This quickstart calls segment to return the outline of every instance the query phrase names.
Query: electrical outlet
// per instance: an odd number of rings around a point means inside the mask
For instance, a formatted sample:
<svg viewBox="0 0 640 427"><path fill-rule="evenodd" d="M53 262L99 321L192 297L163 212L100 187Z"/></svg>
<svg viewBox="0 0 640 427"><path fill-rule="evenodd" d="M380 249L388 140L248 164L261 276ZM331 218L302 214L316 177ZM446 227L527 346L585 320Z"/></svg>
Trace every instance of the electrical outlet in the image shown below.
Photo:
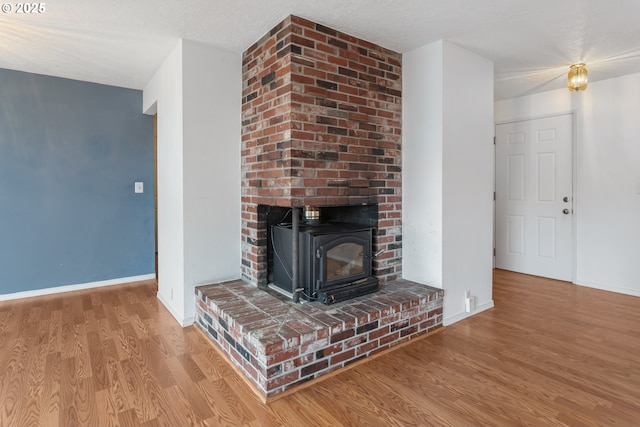
<svg viewBox="0 0 640 427"><path fill-rule="evenodd" d="M142 182L135 182L134 185L134 192L137 193L144 193L144 183Z"/></svg>
<svg viewBox="0 0 640 427"><path fill-rule="evenodd" d="M475 297L470 296L465 299L465 311L468 313L470 313L474 311L475 309Z"/></svg>

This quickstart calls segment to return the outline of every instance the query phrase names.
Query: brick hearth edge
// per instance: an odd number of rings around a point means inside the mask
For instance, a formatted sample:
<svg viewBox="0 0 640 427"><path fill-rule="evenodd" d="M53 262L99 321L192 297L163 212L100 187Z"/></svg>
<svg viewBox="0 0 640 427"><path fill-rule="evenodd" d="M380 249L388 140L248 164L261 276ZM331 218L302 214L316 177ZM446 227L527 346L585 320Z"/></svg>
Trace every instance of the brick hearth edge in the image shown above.
<svg viewBox="0 0 640 427"><path fill-rule="evenodd" d="M383 284L379 292L330 306L325 306L319 303L295 304L240 280L197 287L196 324L260 392L264 400L365 359L442 326L443 290L401 279Z"/></svg>

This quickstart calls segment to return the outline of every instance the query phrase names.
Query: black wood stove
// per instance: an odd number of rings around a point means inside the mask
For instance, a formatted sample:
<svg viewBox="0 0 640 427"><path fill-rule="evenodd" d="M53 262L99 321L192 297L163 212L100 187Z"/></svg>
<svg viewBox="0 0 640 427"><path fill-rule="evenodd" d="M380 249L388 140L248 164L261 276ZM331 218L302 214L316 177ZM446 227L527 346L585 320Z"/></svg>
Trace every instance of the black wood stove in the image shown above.
<svg viewBox="0 0 640 427"><path fill-rule="evenodd" d="M301 297L309 301L319 300L325 304L330 304L374 292L378 289L378 279L372 276L372 241L373 227L347 223L320 223L318 224L299 224L298 229L297 253L292 247L294 225L290 224L279 224L271 226L271 237L273 248L273 285L279 288L286 293L300 293ZM294 272L294 260L297 256L298 260L298 271ZM297 282L297 289L293 289L293 281ZM297 280L293 280L296 273L298 274Z"/></svg>

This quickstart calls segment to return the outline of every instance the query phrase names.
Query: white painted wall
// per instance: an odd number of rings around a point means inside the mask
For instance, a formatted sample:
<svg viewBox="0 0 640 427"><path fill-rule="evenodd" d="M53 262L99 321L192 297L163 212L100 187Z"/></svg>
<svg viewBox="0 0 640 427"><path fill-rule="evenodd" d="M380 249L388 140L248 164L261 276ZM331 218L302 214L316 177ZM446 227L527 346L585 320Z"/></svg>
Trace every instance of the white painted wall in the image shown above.
<svg viewBox="0 0 640 427"><path fill-rule="evenodd" d="M493 239L493 187L494 166L493 143L494 130L493 121L493 63L452 43L444 42L443 130L443 282L445 291L444 310L444 323L449 324L467 317L464 303L465 291L469 289L476 300L476 312L493 307L492 291Z"/></svg>
<svg viewBox="0 0 640 427"><path fill-rule="evenodd" d="M183 145L182 42L180 40L143 90L143 112L151 114L158 113L157 146L158 164L157 168L158 216L158 298L179 322L183 324L185 303L183 290L184 284L184 230L183 207Z"/></svg>
<svg viewBox="0 0 640 427"><path fill-rule="evenodd" d="M493 63L446 41L439 41L403 54L403 278L445 289L444 323L449 324L471 315L464 312L464 292L469 289L477 302L476 312L492 307L493 191Z"/></svg>
<svg viewBox="0 0 640 427"><path fill-rule="evenodd" d="M158 230L159 274L158 297L180 323L185 326L193 322L195 303L194 289L196 285L240 277L240 163L241 59L239 55L223 52L204 44L181 40L146 86L143 93L143 111L150 114L158 112Z"/></svg>
<svg viewBox="0 0 640 427"><path fill-rule="evenodd" d="M640 73L591 83L585 92L571 93L567 90L557 90L524 97L495 102L495 122L575 111L576 117L575 197L576 243L576 284L633 295L640 296L640 265L638 261L640 252L640 168L640 122L636 116L640 108Z"/></svg>
<svg viewBox="0 0 640 427"><path fill-rule="evenodd" d="M442 208L443 164L443 42L439 41L416 49L403 55L403 118L403 144L402 148L403 180L402 186L403 204L402 214L403 234L403 278L421 283L426 283L442 288Z"/></svg>
<svg viewBox="0 0 640 427"><path fill-rule="evenodd" d="M242 82L241 55L217 50L207 45L185 40L183 44L184 203L185 275L185 318L192 319L195 315L195 285L211 283L239 278L241 265L241 116Z"/></svg>

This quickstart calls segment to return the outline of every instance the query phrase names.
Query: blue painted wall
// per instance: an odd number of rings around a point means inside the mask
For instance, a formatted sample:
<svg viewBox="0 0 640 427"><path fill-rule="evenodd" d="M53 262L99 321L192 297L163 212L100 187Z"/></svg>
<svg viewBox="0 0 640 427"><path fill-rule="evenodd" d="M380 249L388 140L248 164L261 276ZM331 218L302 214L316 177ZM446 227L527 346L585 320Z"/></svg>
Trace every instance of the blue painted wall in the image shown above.
<svg viewBox="0 0 640 427"><path fill-rule="evenodd" d="M148 274L155 272L153 177L154 170L153 118L142 114L142 91L127 89L0 69L0 294L77 284ZM144 194L134 194L134 181L144 181Z"/></svg>

